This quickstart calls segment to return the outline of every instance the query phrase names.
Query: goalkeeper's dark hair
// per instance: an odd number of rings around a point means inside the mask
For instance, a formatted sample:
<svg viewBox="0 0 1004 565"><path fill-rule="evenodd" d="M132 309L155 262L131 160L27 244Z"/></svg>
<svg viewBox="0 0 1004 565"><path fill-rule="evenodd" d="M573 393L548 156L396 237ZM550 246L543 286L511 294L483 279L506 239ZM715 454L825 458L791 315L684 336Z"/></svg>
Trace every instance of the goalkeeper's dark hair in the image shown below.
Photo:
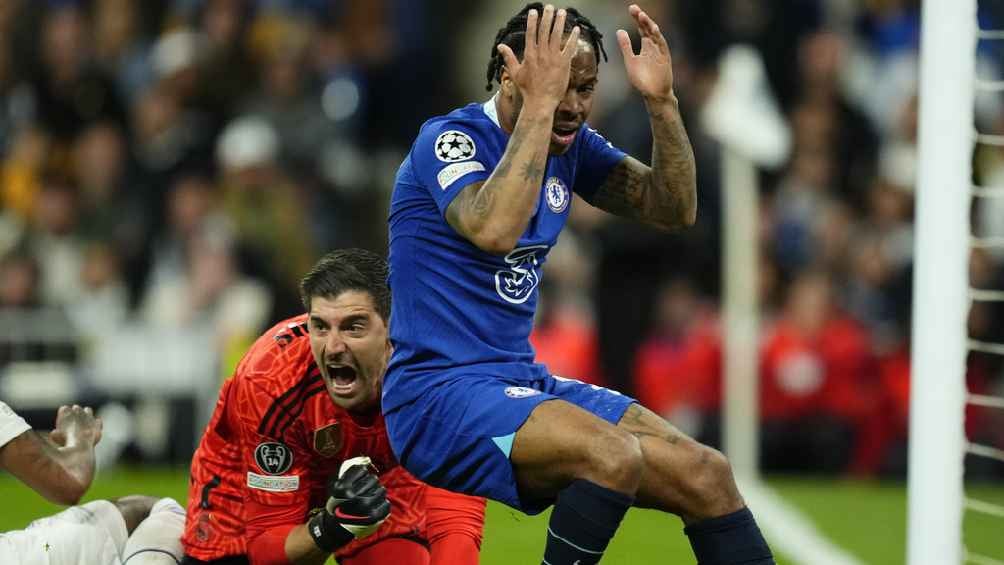
<svg viewBox="0 0 1004 565"><path fill-rule="evenodd" d="M390 318L391 295L388 283L388 265L386 260L379 255L367 250L355 248L334 250L320 259L301 281L300 286L301 299L307 311L310 311L312 297L334 298L347 291L362 291L371 294L376 311L386 323Z"/></svg>
<svg viewBox="0 0 1004 565"><path fill-rule="evenodd" d="M497 48L501 43L510 47L517 58L521 58L524 53L526 29L528 14L531 9L536 10L539 16L543 11L543 4L539 2L534 2L526 5L499 30L491 49L491 54L486 75L487 81L486 90L492 91L494 81L500 81L501 73L505 65L504 60ZM570 33L575 26L580 26L580 38L586 40L592 45L598 65L601 57L604 62L608 58L602 43L602 35L591 21L574 8L568 7L566 11L566 16L564 33Z"/></svg>

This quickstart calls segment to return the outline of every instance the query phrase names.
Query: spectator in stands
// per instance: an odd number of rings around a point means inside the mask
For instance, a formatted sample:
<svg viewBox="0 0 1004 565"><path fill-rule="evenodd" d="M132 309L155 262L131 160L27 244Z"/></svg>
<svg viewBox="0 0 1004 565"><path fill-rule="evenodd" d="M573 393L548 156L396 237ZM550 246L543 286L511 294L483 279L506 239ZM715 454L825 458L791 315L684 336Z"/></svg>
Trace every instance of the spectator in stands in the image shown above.
<svg viewBox="0 0 1004 565"><path fill-rule="evenodd" d="M36 127L25 127L15 132L0 171L0 212L10 220L21 226L29 222L35 205L35 200L41 187L41 175L46 163L46 158L50 151L51 142L46 132Z"/></svg>
<svg viewBox="0 0 1004 565"><path fill-rule="evenodd" d="M144 256L148 251L149 241L154 224L152 220L153 198L146 186L130 176L124 133L116 124L107 121L90 124L76 139L71 154L76 183L80 188L79 208L81 235L88 240L108 245L118 261L132 291L137 293L145 271L147 260Z"/></svg>
<svg viewBox="0 0 1004 565"><path fill-rule="evenodd" d="M870 180L875 173L879 141L869 119L850 102L841 85L841 76L846 64L847 41L834 31L824 30L808 34L801 42L798 49L798 86L792 118L797 132L800 128L798 122L814 114L827 120L825 131L817 141L823 145L817 149L825 152L835 169L832 173L832 190L857 209L863 209ZM796 147L801 147L802 140L796 140Z"/></svg>
<svg viewBox="0 0 1004 565"><path fill-rule="evenodd" d="M717 316L713 309L701 300L691 282L685 279L675 279L667 282L660 291L656 305L656 319L648 336L639 348L635 361L634 371L635 387L640 402L674 423L683 431L705 443L719 445L717 418L721 400L721 339Z"/></svg>
<svg viewBox="0 0 1004 565"><path fill-rule="evenodd" d="M91 120L108 119L117 123L124 123L126 111L112 79L92 63L91 56L91 32L86 15L73 3L52 4L44 18L40 39L42 64L41 74L34 80L34 93L38 118L45 128L60 139L70 140Z"/></svg>
<svg viewBox="0 0 1004 565"><path fill-rule="evenodd" d="M121 99L132 101L151 80L148 47L140 36L139 8L136 2L129 0L99 0L94 2L93 17L95 59L100 68L114 78Z"/></svg>
<svg viewBox="0 0 1004 565"><path fill-rule="evenodd" d="M82 269L84 244L79 232L79 193L70 181L57 174L51 174L46 177L34 203L34 212L30 229L26 234L26 243L30 251L39 262L41 268L42 298L47 305L65 305L80 297L81 287L79 277Z"/></svg>
<svg viewBox="0 0 1004 565"><path fill-rule="evenodd" d="M844 471L850 465L857 428L876 407L879 389L872 373L868 336L856 322L839 311L833 301L830 278L827 274L811 271L799 275L791 285L783 313L769 333L764 348L761 370L762 457L764 469Z"/></svg>
<svg viewBox="0 0 1004 565"><path fill-rule="evenodd" d="M230 123L219 138L217 156L222 172L222 193L223 211L234 224L238 243L253 259L248 272L271 282L275 288L283 309L296 308L296 286L299 274L309 269L316 247L309 228L307 209L309 198L303 187L292 182L277 163L279 140L273 127L260 117L245 116Z"/></svg>
<svg viewBox="0 0 1004 565"><path fill-rule="evenodd" d="M184 276L179 278L162 278L149 288L142 307L142 319L153 327L177 329L188 328L192 331L205 333L215 338L216 351L227 352L243 351L265 325L272 306L268 289L258 281L241 275L237 268L233 242L225 229L209 227L196 234L187 241L184 254L186 259Z"/></svg>
<svg viewBox="0 0 1004 565"><path fill-rule="evenodd" d="M105 338L119 329L127 320L129 312L129 298L127 289L120 272L120 258L113 247L104 242L92 242L85 247L80 276L81 287L80 295L66 306L67 313L76 330L83 339L92 342L97 339Z"/></svg>
<svg viewBox="0 0 1004 565"><path fill-rule="evenodd" d="M0 258L0 309L28 309L38 307L40 302L39 291L40 270L38 263L31 255L20 250L13 250Z"/></svg>

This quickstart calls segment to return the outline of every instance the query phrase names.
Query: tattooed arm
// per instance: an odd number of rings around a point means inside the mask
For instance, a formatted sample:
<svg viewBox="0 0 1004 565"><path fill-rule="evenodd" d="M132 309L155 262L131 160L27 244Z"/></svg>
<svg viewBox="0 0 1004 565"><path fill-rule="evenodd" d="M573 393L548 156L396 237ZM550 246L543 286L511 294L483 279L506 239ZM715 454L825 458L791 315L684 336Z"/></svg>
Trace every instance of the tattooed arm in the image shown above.
<svg viewBox="0 0 1004 565"><path fill-rule="evenodd" d="M502 256L512 250L527 227L537 203L545 168L553 118L553 108L544 107L537 111L529 107L523 108L501 160L487 180L473 183L463 188L446 209L446 221L460 234L484 251Z"/></svg>
<svg viewBox="0 0 1004 565"><path fill-rule="evenodd" d="M571 62L578 47L579 27L574 27L567 39L563 39L566 12L547 5L542 12L538 35L537 10L530 10L527 17L526 38L522 62L508 45L502 44L497 47L505 62L501 82L501 96L511 101L519 91L523 101L521 110L516 110L510 101L507 114L519 112L509 142L500 162L487 180L466 186L446 209L446 219L455 230L486 252L502 255L512 250L527 227L538 200L549 148L554 112L568 88Z"/></svg>
<svg viewBox="0 0 1004 565"><path fill-rule="evenodd" d="M696 219L696 177L693 153L675 100L659 105L648 104L653 138L652 168L628 155L611 170L604 182L590 200L591 204L616 215L639 220L649 225L664 229L674 229L693 225Z"/></svg>
<svg viewBox="0 0 1004 565"><path fill-rule="evenodd" d="M628 12L637 24L641 42L640 52L635 53L628 33L624 30L617 30L617 40L624 60L629 82L644 98L650 117L653 140L652 168L630 157L624 158L609 174L607 178L590 200L595 206L617 215L637 219L647 224L665 229L671 229L692 225L696 219L696 176L693 152L679 112L678 103L673 91L672 57L667 42L656 23L636 5L631 5Z"/></svg>

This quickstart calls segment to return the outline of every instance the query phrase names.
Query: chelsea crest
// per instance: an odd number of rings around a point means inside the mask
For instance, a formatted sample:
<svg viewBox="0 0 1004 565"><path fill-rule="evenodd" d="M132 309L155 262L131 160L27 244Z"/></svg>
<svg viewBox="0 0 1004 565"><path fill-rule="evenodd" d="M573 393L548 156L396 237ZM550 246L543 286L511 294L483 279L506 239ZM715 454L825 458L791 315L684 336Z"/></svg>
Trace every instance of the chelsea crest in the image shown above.
<svg viewBox="0 0 1004 565"><path fill-rule="evenodd" d="M567 207L570 200L570 196L569 191L565 184L557 177L552 176L548 178L544 186L545 194L545 198L550 209L556 213L562 213Z"/></svg>

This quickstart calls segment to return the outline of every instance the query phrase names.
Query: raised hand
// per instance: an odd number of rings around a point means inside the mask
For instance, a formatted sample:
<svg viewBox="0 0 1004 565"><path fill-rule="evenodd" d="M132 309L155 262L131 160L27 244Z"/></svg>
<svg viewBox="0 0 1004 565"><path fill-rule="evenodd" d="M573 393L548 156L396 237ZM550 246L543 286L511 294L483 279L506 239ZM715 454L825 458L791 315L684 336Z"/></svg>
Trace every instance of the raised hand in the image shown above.
<svg viewBox="0 0 1004 565"><path fill-rule="evenodd" d="M641 48L639 53L635 54L628 34L624 29L617 30L617 38L625 63L628 78L633 87L648 101L661 102L673 99L673 82L672 59L668 45L657 24L642 10L637 5L631 4L628 12L636 22L641 39Z"/></svg>
<svg viewBox="0 0 1004 565"><path fill-rule="evenodd" d="M93 446L101 440L103 424L100 418L94 416L93 411L89 406L85 408L78 405L69 406L65 405L58 409L55 426L49 437L56 445L70 447L82 444Z"/></svg>
<svg viewBox="0 0 1004 565"><path fill-rule="evenodd" d="M326 505L326 511L330 513L340 526L350 532L356 538L366 537L376 531L390 513L391 508L385 488L381 486L376 475L364 463L350 467L340 474L338 478L331 480L328 485L329 498Z"/></svg>
<svg viewBox="0 0 1004 565"><path fill-rule="evenodd" d="M511 80L519 87L526 103L545 103L557 105L564 95L568 87L571 61L576 52L580 30L578 26L574 27L566 40L562 42L566 17L565 9L558 10L556 16L553 4L544 6L543 14L539 16L536 10L532 10L528 13L524 54L521 62L510 47L504 44L498 46Z"/></svg>
<svg viewBox="0 0 1004 565"><path fill-rule="evenodd" d="M389 516L391 509L386 490L379 482L368 457L362 456L343 462L338 476L329 478L326 485L329 497L324 508L319 510L308 523L308 532L318 547L327 552L331 552L355 539L367 537L376 531Z"/></svg>

